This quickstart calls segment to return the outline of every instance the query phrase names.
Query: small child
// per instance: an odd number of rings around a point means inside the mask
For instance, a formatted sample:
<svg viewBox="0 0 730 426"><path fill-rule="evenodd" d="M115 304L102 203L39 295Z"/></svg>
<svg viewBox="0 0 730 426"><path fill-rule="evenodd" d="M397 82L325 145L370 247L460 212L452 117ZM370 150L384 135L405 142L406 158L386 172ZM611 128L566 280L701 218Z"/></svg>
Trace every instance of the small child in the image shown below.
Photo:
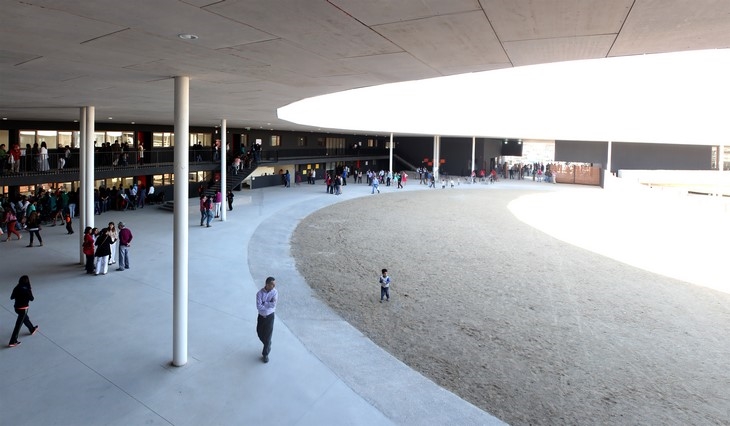
<svg viewBox="0 0 730 426"><path fill-rule="evenodd" d="M389 301L389 287L391 280L387 273L388 273L387 269L382 269L382 276L379 277L379 282L381 286L381 294L380 303L382 303L384 298L386 298L386 301Z"/></svg>
<svg viewBox="0 0 730 426"><path fill-rule="evenodd" d="M69 235L74 233L72 225L72 219L69 213L67 213L65 217L65 219L67 234L69 234Z"/></svg>

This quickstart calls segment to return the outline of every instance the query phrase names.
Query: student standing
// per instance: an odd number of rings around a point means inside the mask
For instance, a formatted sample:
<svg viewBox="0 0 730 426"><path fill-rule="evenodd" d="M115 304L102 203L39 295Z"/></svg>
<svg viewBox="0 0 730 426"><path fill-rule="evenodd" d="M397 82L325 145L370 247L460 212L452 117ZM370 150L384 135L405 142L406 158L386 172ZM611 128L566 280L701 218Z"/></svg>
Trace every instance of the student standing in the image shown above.
<svg viewBox="0 0 730 426"><path fill-rule="evenodd" d="M21 343L18 339L19 332L22 325L25 325L28 329L31 335L35 334L38 329L37 325L34 326L27 314L29 307L29 303L35 299L32 293L30 280L27 275L21 276L17 285L13 290L10 298L15 301L14 304L14 309L17 315L16 323L9 343L9 347L15 347Z"/></svg>
<svg viewBox="0 0 730 426"><path fill-rule="evenodd" d="M111 254L111 238L108 234L108 228L104 228L99 231L99 235L96 239L95 244L97 248L95 254L97 259L96 263L95 276L100 274L105 275L108 270L108 261Z"/></svg>
<svg viewBox="0 0 730 426"><path fill-rule="evenodd" d="M84 231L82 250L86 258L86 262L85 267L87 274L94 274L94 239L92 231L92 228L87 226Z"/></svg>
<svg viewBox="0 0 730 426"><path fill-rule="evenodd" d="M108 262L108 265L111 265L115 263L114 255L117 251L119 236L118 232L115 226L114 222L109 222L107 229L107 234L110 238L111 243L110 246L110 254Z"/></svg>
<svg viewBox="0 0 730 426"><path fill-rule="evenodd" d="M129 269L129 251L133 237L131 230L122 222L118 222L119 232L119 264L118 271L122 271L125 269Z"/></svg>
<svg viewBox="0 0 730 426"><path fill-rule="evenodd" d="M256 293L256 304L258 312L257 325L256 329L258 337L263 344L262 359L263 363L268 363L271 346L276 306L278 299L278 292L275 288L276 284L274 277L268 277L265 282L265 286Z"/></svg>
<svg viewBox="0 0 730 426"><path fill-rule="evenodd" d="M389 302L389 288L391 279L388 275L387 269L382 269L381 274L379 278L379 283L381 287L380 303L382 303L384 299Z"/></svg>

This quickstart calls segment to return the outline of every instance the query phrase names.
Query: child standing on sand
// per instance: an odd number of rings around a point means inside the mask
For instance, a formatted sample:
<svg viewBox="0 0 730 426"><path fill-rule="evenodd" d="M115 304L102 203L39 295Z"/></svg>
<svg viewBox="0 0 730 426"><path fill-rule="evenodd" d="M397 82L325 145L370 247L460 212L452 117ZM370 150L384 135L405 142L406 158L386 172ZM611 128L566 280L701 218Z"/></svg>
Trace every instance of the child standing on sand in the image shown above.
<svg viewBox="0 0 730 426"><path fill-rule="evenodd" d="M388 302L390 297L389 294L389 287L391 279L388 275L388 269L382 269L382 274L379 278L379 282L381 287L381 292L380 303L382 303L384 299Z"/></svg>

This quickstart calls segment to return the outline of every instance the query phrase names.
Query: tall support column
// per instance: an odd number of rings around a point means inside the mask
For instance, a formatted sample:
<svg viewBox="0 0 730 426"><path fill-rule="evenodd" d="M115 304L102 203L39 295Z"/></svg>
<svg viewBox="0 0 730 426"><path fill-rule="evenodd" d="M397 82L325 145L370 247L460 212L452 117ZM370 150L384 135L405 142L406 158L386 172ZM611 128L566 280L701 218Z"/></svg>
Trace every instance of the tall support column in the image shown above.
<svg viewBox="0 0 730 426"><path fill-rule="evenodd" d="M436 135L438 136L434 136L434 142L433 151L434 149L433 158L433 173L435 181L439 178L440 154L440 136Z"/></svg>
<svg viewBox="0 0 730 426"><path fill-rule="evenodd" d="M172 365L177 366L182 366L187 363L188 335L188 244L189 201L188 197L189 153L189 77L178 75L175 79L174 106L174 177L175 181L174 190L173 279L173 358Z"/></svg>
<svg viewBox="0 0 730 426"><path fill-rule="evenodd" d="M725 171L724 170L724 144L720 144L718 148L718 170L721 172Z"/></svg>
<svg viewBox="0 0 730 426"><path fill-rule="evenodd" d="M222 119L221 123L221 191L222 199L220 217L221 222L226 220L226 212L227 186L227 123L226 119Z"/></svg>
<svg viewBox="0 0 730 426"><path fill-rule="evenodd" d="M95 175L94 171L95 163L95 107L89 105L86 109L86 139L84 144L86 151L86 157L81 169L81 173L85 176L86 180L85 184L82 189L87 202L82 206L85 212L86 218L85 226L89 226L93 228L95 226L94 205L94 185Z"/></svg>
<svg viewBox="0 0 730 426"><path fill-rule="evenodd" d="M471 163L471 167L470 172L475 172L475 151L476 137L472 137L472 148Z"/></svg>
<svg viewBox="0 0 730 426"><path fill-rule="evenodd" d="M88 201L84 189L86 185L85 162L87 154L86 148L87 144L86 128L87 108L85 107L80 107L79 128L79 155L80 153L79 162L80 172L79 176L80 184L78 189L79 199L78 205L80 221L79 220L80 231L84 231L87 221L85 206ZM82 247L84 236L83 232L78 232L79 242L79 247ZM85 264L85 256L82 250L79 252L81 264ZM93 197L91 201L93 203Z"/></svg>
<svg viewBox="0 0 730 426"><path fill-rule="evenodd" d="M389 155L389 171L390 171L392 175L394 175L393 166L393 144L394 146L393 137L393 133L390 133Z"/></svg>
<svg viewBox="0 0 730 426"><path fill-rule="evenodd" d="M611 168L612 148L612 141L608 141L607 155L606 170L610 175L611 172Z"/></svg>

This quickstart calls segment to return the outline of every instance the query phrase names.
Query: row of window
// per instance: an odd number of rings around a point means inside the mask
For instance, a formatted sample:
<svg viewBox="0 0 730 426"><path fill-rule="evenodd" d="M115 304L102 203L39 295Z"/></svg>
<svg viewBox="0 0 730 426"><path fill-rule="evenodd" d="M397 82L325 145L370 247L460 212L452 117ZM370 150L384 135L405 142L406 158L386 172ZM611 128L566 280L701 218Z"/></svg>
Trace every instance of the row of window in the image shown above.
<svg viewBox="0 0 730 426"><path fill-rule="evenodd" d="M20 194L33 194L39 185L45 190L53 190L63 188L70 190L78 190L79 181L71 182L56 182L47 184L37 185L22 185L18 187ZM110 188L116 186L117 188L122 187L127 188L131 186L135 183L136 177L133 176L129 177L118 177L95 180L94 185L96 189L102 186ZM161 174L152 176L155 187L174 185L174 174ZM188 174L188 181L192 183L205 182L209 180L212 172L208 171L199 171L197 172L192 172ZM8 186L0 187L0 194L6 194L8 190Z"/></svg>
<svg viewBox="0 0 730 426"><path fill-rule="evenodd" d="M27 145L32 146L37 143L45 142L48 149L54 149L67 147L76 148L80 147L80 131L20 130L20 140L21 149ZM135 148L138 144L134 131L103 131L95 133L94 139L97 147L103 144L125 143ZM152 136L152 148L174 147L174 132L154 132ZM345 138L331 137L317 137L317 146L330 149L337 148L345 148ZM204 133L191 133L189 136L190 146L199 145L209 147L213 145L212 135ZM0 130L0 143L5 144L9 150L9 130ZM270 147L281 147L281 135L270 135ZM297 146L305 148L308 144L307 137L297 137ZM377 143L375 139L367 139L366 147L376 147ZM248 135L241 134L242 144L248 147ZM258 138L253 142L263 146L263 139Z"/></svg>
<svg viewBox="0 0 730 426"><path fill-rule="evenodd" d="M80 131L75 131L22 130L19 133L19 140L21 148L27 145L33 146L36 143L45 142L48 149L54 149L67 147L76 148L80 147ZM105 131L103 132L95 132L94 137L97 146L104 144L125 143L136 148L138 142L135 139L133 131ZM155 132L152 136L152 147L170 147L174 146L174 133L170 132ZM189 136L190 142L190 146L200 144L208 147L212 146L212 135L203 133L191 133ZM4 144L9 148L9 130L0 130L0 144Z"/></svg>

